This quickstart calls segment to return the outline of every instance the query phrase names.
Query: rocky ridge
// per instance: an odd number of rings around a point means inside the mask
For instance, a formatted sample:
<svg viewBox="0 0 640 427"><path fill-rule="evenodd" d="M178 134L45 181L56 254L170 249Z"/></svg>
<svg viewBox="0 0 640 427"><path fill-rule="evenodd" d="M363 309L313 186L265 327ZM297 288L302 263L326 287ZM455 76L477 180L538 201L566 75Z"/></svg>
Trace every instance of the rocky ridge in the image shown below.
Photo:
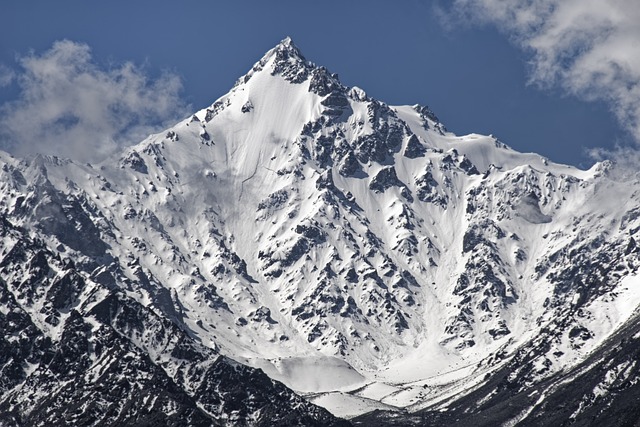
<svg viewBox="0 0 640 427"><path fill-rule="evenodd" d="M586 171L554 163L535 154L519 154L491 136L457 136L447 131L430 109L420 106L393 107L369 97L362 89L343 86L337 75L308 61L288 38L266 54L224 97L171 128L95 166L52 157L17 159L2 154L0 213L4 222L2 269L6 349L4 390L0 407L17 425L63 419L89 423L100 420L124 424L160 416L184 422L257 424L280 418L293 425L340 423L272 379L276 379L339 416L353 417L378 409L360 420L383 423L452 419L470 408L500 408L508 395L511 412L499 410L491 421L530 423L551 393L532 394L550 382L562 388L567 374L608 350L624 326L633 324L640 299L637 240L639 226L637 178L620 179L611 165L603 162ZM634 369L620 365L599 367L601 374L570 376L576 380L589 376L595 397L586 396L567 420L577 420L610 401L612 376L633 382ZM44 412L45 401L86 402L86 406ZM256 390L237 390L237 383L256 384ZM111 386L101 389L98 377Z"/></svg>

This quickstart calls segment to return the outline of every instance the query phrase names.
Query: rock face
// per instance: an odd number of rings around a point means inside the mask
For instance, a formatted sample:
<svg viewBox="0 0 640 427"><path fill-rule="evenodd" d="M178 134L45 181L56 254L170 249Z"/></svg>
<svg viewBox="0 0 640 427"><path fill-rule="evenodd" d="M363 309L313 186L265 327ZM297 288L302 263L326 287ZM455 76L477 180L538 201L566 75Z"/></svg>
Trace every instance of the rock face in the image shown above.
<svg viewBox="0 0 640 427"><path fill-rule="evenodd" d="M519 154L493 138L474 134L461 137L449 133L427 107L388 106L340 83L337 75L306 60L288 38L266 54L223 98L193 116L95 166L52 157L17 159L0 152L0 328L0 419L11 425L340 425L344 423L310 401L366 425L416 422L437 425L557 424L595 420L616 425L635 419L637 307L640 302L639 254L640 196L637 178L619 178L613 165L599 164L587 171L552 163L534 154Z"/></svg>
<svg viewBox="0 0 640 427"><path fill-rule="evenodd" d="M163 313L143 304L128 296L117 268L102 275L111 277L106 285L95 281L74 265L73 261L49 250L43 241L31 238L26 230L13 225L3 216L1 220L2 252L0 291L0 327L3 331L0 346L2 370L0 374L0 410L3 426L59 425L157 425L180 426L245 425L348 425L332 417L327 411L310 404L260 371L237 363L202 345L183 328Z"/></svg>

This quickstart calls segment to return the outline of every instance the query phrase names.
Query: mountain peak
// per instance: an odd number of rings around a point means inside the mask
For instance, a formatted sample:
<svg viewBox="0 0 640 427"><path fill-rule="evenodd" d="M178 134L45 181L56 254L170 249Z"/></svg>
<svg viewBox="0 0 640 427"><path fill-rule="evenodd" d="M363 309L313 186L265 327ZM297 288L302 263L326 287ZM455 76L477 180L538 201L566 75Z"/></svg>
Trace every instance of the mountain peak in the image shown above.
<svg viewBox="0 0 640 427"><path fill-rule="evenodd" d="M288 36L281 40L276 47L278 47L295 52L302 56L299 49L295 44L290 36Z"/></svg>
<svg viewBox="0 0 640 427"><path fill-rule="evenodd" d="M273 59L272 74L279 74L293 83L300 83L306 79L310 70L316 66L308 62L298 47L295 45L290 37L286 37L275 47L268 52L263 59L267 58L267 62Z"/></svg>
<svg viewBox="0 0 640 427"><path fill-rule="evenodd" d="M290 59L307 63L306 59L298 47L289 36L287 36L272 48L265 53L260 62L265 64L274 57L278 61Z"/></svg>
<svg viewBox="0 0 640 427"><path fill-rule="evenodd" d="M300 83L306 79L310 70L316 66L306 59L300 50L294 43L291 37L287 36L274 47L266 52L262 58L258 61L246 75L239 79L235 86L248 82L254 74L264 69L271 62L270 70L272 74L280 74L288 80L294 83Z"/></svg>
<svg viewBox="0 0 640 427"><path fill-rule="evenodd" d="M625 424L618 414L637 417L640 371L637 358L640 302L640 194L635 183L613 178L604 163L586 172L508 149L493 137L476 134L461 136L446 132L430 109L420 106L390 106L340 82L337 75L306 60L289 37L270 50L231 91L190 118L93 167L42 155L22 160L0 155L0 325L6 336L0 340L0 417L18 425L87 424L90 418L131 424L159 418L196 425L339 425L333 418L285 389L282 383L347 416L380 409L354 422L363 425L444 423L459 418L459 425L471 425L479 417L504 424L516 418L521 425ZM78 416L78 401L92 410ZM120 385L133 393L108 393Z"/></svg>

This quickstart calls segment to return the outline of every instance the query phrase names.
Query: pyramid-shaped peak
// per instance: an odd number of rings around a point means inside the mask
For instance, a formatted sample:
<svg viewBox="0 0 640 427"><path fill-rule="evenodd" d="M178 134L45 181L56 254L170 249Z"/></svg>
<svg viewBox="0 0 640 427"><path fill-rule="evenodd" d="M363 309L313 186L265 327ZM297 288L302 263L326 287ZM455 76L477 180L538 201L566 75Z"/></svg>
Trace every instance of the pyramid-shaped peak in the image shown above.
<svg viewBox="0 0 640 427"><path fill-rule="evenodd" d="M297 46L295 44L290 36L286 36L283 40L282 39L278 45L287 48L292 48L298 50Z"/></svg>
<svg viewBox="0 0 640 427"><path fill-rule="evenodd" d="M270 56L276 55L276 60L291 60L291 59L306 63L306 59L300 50L295 44L291 38L288 36L282 40L271 50L266 54Z"/></svg>
<svg viewBox="0 0 640 427"><path fill-rule="evenodd" d="M273 74L278 74L293 83L299 83L305 80L315 65L305 59L299 48L294 43L290 37L287 37L282 40L274 47L265 53L265 54L252 68L246 75L239 79L236 85L248 82L252 76L264 69L268 69Z"/></svg>
<svg viewBox="0 0 640 427"><path fill-rule="evenodd" d="M306 59L290 37L286 37L263 55L246 74L238 79L231 92L235 92L246 85L251 81L265 81L262 79L254 80L257 75L281 78L292 84L300 84L308 82L307 90L323 97L335 91L346 93L347 88L341 84L337 74L330 73L325 67L320 67ZM222 109L224 104L227 100L228 94L216 101L208 111L205 121L209 120L218 111Z"/></svg>

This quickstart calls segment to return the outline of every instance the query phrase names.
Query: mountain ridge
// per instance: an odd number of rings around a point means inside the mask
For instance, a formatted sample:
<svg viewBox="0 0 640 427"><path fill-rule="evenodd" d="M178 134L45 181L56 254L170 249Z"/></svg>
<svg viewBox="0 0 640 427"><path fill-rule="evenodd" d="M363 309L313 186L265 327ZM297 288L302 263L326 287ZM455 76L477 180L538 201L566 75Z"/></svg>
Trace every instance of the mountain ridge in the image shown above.
<svg viewBox="0 0 640 427"><path fill-rule="evenodd" d="M451 134L426 106L390 106L367 96L362 89L343 86L336 75L307 61L289 37L265 54L223 97L183 121L98 164L84 165L46 155L23 160L0 154L3 219L39 242L48 259L69 259L86 287L71 286L60 277L53 288L65 290L60 298L46 292L39 303L30 302L17 278L6 288L39 331L54 343L63 342L68 322L114 322L95 306L116 297L155 316L199 349L194 354L219 354L262 371L340 417L354 417L378 409L395 414L392 418L437 413L480 392L485 407L503 395L488 387L493 376L507 371L505 383L524 393L582 363L635 314L640 295L637 273L638 182L610 180L607 164L598 164L586 171L554 163L537 155L518 153L491 136ZM156 321L136 329L124 321L125 338L175 382L179 371L163 349L147 343ZM332 417L280 390L278 412L294 401L304 422L333 423ZM5 280L14 264L6 241L0 266ZM255 410L224 422L259 424ZM177 390L192 399L207 399L179 381ZM0 407L21 391L7 389ZM186 357L196 371L201 356ZM265 385L262 397L280 387ZM59 299L75 301L72 312ZM25 382L33 373L22 366ZM25 259L26 271L38 272ZM227 416L222 404L216 417ZM515 420L514 412L499 422Z"/></svg>

